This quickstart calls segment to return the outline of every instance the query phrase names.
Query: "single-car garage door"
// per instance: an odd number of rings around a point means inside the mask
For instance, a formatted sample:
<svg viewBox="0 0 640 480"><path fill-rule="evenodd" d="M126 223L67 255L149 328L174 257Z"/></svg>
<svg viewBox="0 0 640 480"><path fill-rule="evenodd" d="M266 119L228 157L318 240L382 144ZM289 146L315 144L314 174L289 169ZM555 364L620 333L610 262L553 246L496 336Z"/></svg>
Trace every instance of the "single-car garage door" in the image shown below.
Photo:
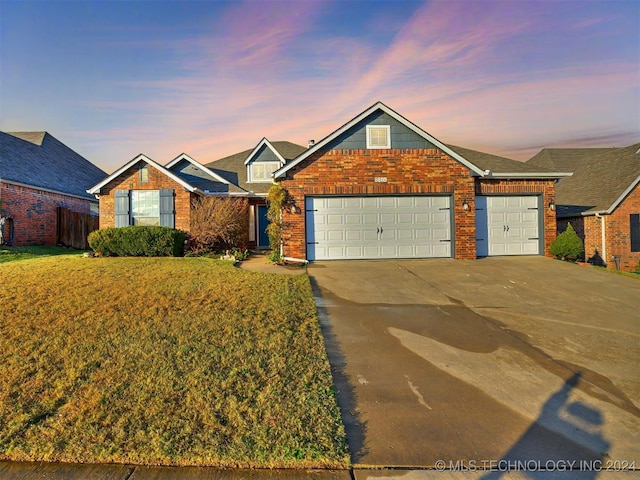
<svg viewBox="0 0 640 480"><path fill-rule="evenodd" d="M486 256L517 255L535 255L540 253L539 201L537 196L477 196L476 201L476 235L477 255L481 257Z"/></svg>
<svg viewBox="0 0 640 480"><path fill-rule="evenodd" d="M451 257L451 219L450 196L389 196L335 197L306 197L306 220L307 260L350 259L411 258Z"/></svg>

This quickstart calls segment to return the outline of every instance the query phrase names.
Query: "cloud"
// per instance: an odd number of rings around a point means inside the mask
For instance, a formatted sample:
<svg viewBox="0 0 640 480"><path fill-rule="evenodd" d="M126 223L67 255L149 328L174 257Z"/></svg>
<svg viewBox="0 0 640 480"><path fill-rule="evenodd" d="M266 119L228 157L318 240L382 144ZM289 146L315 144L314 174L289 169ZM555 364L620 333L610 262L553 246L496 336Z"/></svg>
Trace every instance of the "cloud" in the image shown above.
<svg viewBox="0 0 640 480"><path fill-rule="evenodd" d="M520 152L527 146L576 139L607 130L607 136L639 127L639 114L632 109L639 104L638 64L614 58L594 58L589 64L569 55L560 58L536 40L551 37L564 21L553 14L557 4L517 2L426 2L401 26L380 33L392 36L388 45L363 35L339 36L326 34L321 27L331 21L326 4L315 2L234 2L204 30L175 40L167 52L166 71L155 80L119 80L119 86L140 94L130 99L97 98L86 105L107 115L116 112L123 123L110 128L86 129L83 138L101 134L100 145L117 144L111 151L124 152L122 160L107 159L113 169L141 150L162 163L185 151L204 163L254 146L264 135L273 140L289 140L305 145L308 138L320 139L380 99L438 138L473 148L485 148L493 153ZM570 24L574 31L594 29L607 20L591 15Z"/></svg>

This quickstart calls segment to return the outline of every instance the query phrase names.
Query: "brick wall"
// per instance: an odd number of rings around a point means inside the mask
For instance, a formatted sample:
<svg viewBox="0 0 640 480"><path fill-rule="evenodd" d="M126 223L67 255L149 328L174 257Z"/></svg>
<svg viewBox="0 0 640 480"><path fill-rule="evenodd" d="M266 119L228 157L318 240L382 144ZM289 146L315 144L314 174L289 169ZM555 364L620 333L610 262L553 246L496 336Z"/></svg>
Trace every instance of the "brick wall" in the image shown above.
<svg viewBox="0 0 640 480"><path fill-rule="evenodd" d="M506 179L483 179L476 179L476 195L497 194L503 194L507 195L516 194L529 195L534 194L541 195L541 205L540 211L544 216L543 220L544 236L545 256L552 256L549 252L549 246L556 237L556 212L547 208L550 201L555 198L555 185L554 180Z"/></svg>
<svg viewBox="0 0 640 480"><path fill-rule="evenodd" d="M600 265L605 264L609 268L616 268L612 255L620 256L620 269L626 271L635 271L640 260L640 252L631 252L630 231L630 214L640 214L640 190L637 186L614 211L611 215L603 215L605 225L606 241L606 249L602 249L602 219L592 215L587 216L558 219L558 233L564 232L569 221L578 235L583 239L585 248L584 257L588 262Z"/></svg>
<svg viewBox="0 0 640 480"><path fill-rule="evenodd" d="M175 193L175 228L186 231L190 231L190 217L191 202L195 195L188 191L182 186L152 166L149 166L149 182L141 183L139 177L139 162L114 179L100 190L100 228L115 227L115 190L150 190L173 189Z"/></svg>
<svg viewBox="0 0 640 480"><path fill-rule="evenodd" d="M61 206L80 213L90 213L90 206L93 202L61 194L53 193L27 187L0 182L0 199L2 203L0 213L12 217L14 221L15 236L14 245L18 246L35 245L55 245L57 240L57 207Z"/></svg>
<svg viewBox="0 0 640 480"><path fill-rule="evenodd" d="M280 182L297 207L297 213L293 214L287 208L283 214L283 246L285 255L300 258L306 258L305 227L305 196L322 195L376 195L399 194L453 194L453 204L455 220L455 259L476 259L475 220L475 207L465 211L462 206L465 199L472 202L474 195L474 181L467 168L437 149L390 149L386 150L339 150L319 151L288 172L287 177ZM375 183L375 177L386 177L387 183Z"/></svg>
<svg viewBox="0 0 640 480"><path fill-rule="evenodd" d="M615 263L612 259L612 255L621 256L620 269L627 271L635 271L640 259L640 252L631 252L630 233L630 214L640 214L640 187L637 185L634 189L614 211L611 215L605 215L606 235L606 240L607 244L606 255L609 256L605 260L609 268L615 268Z"/></svg>

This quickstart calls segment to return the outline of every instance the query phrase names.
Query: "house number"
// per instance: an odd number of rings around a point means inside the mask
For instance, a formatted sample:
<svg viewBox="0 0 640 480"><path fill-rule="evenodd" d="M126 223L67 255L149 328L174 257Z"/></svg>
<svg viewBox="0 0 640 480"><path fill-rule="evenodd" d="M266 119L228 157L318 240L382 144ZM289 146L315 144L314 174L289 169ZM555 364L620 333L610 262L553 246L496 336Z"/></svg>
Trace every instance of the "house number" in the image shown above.
<svg viewBox="0 0 640 480"><path fill-rule="evenodd" d="M387 177L375 177L374 180L375 183L387 183Z"/></svg>

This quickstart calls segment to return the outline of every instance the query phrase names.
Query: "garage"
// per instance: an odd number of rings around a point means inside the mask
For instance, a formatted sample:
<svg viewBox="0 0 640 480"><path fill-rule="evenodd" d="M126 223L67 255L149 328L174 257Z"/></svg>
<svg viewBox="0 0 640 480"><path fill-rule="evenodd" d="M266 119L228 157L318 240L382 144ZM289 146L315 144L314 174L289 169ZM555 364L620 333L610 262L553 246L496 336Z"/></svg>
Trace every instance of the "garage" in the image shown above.
<svg viewBox="0 0 640 480"><path fill-rule="evenodd" d="M452 257L452 245L451 196L326 196L324 197L306 197L305 202L307 260L415 258Z"/></svg>
<svg viewBox="0 0 640 480"><path fill-rule="evenodd" d="M478 257L510 255L538 255L541 251L539 212L539 196L477 196L476 201L476 239L477 253Z"/></svg>

